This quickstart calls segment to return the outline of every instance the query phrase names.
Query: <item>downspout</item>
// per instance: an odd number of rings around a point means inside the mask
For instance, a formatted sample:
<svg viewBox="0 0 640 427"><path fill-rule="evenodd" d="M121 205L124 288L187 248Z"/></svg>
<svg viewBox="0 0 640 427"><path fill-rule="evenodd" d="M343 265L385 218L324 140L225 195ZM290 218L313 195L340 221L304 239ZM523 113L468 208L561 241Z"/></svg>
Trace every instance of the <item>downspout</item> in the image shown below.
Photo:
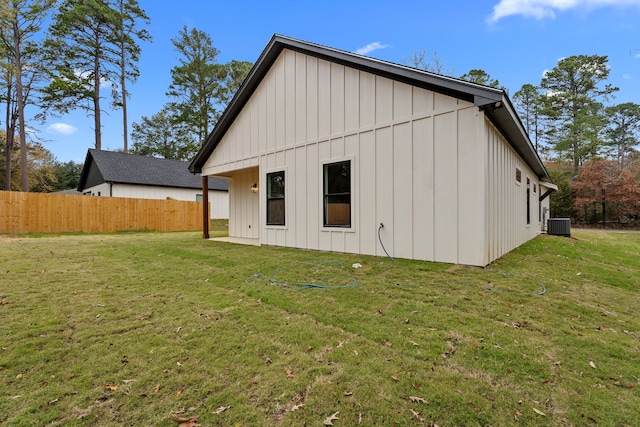
<svg viewBox="0 0 640 427"><path fill-rule="evenodd" d="M112 192L113 183L112 182L108 183L110 184L110 188L109 197L113 197Z"/></svg>
<svg viewBox="0 0 640 427"><path fill-rule="evenodd" d="M547 191L539 196L539 210L543 200L545 199L558 189L557 186L553 185L553 187L548 187ZM547 231L547 227L544 220L544 216L546 216L546 212L547 208L545 206L544 211L542 227L541 231L543 232ZM546 186L549 183L545 183Z"/></svg>

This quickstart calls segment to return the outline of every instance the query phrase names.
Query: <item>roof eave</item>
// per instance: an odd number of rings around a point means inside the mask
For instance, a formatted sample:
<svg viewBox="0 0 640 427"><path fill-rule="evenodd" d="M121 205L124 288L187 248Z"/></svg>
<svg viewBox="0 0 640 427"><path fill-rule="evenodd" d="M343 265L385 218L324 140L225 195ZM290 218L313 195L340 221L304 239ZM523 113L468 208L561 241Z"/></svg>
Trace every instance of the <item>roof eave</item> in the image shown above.
<svg viewBox="0 0 640 427"><path fill-rule="evenodd" d="M92 158L91 149L88 149L87 152L83 166L80 179L78 183L77 190L77 191L81 192L84 190L87 178L88 178L89 164L90 159Z"/></svg>
<svg viewBox="0 0 640 427"><path fill-rule="evenodd" d="M541 181L551 183L551 179L531 141L509 98L503 93L500 100L481 105L479 107L491 121L504 135L518 154L532 170Z"/></svg>

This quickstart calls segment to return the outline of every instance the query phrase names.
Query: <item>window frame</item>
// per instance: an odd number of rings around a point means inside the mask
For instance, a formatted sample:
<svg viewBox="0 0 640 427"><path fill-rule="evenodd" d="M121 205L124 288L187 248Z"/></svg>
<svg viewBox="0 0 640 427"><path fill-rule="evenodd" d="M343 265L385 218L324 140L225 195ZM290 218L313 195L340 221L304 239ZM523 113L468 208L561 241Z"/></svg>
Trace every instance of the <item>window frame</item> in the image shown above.
<svg viewBox="0 0 640 427"><path fill-rule="evenodd" d="M355 205L354 190L356 185L355 180L355 156L348 156L346 157L335 158L328 160L322 161L319 168L320 194L320 219L321 231L334 231L355 232ZM327 194L325 187L325 167L332 165L340 164L341 163L349 163L349 192L333 193ZM327 223L327 197L332 195L335 196L343 196L348 194L349 198L349 224L338 224L334 225Z"/></svg>
<svg viewBox="0 0 640 427"><path fill-rule="evenodd" d="M286 167L265 172L265 211L265 226L271 228L286 228L287 208L287 187L286 183L287 177ZM282 221L269 223L269 213L270 201L274 200L283 200L282 215ZM282 174L283 182L283 189L282 196L273 197L270 193L271 186L270 185L270 176Z"/></svg>

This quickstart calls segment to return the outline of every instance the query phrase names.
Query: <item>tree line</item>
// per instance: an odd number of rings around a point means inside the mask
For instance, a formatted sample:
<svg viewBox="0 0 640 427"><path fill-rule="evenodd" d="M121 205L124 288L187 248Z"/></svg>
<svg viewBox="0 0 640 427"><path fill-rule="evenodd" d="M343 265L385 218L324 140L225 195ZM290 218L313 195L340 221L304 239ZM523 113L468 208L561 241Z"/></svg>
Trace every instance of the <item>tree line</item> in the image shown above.
<svg viewBox="0 0 640 427"><path fill-rule="evenodd" d="M637 225L640 215L640 158L636 149L640 143L640 105L630 102L616 104L612 102L619 89L608 82L609 74L608 57L599 55L578 55L560 59L555 67L544 75L538 85L525 84L512 96L523 123L559 190L551 197L551 214L557 217L570 217L576 222L606 226L609 222L624 225Z"/></svg>
<svg viewBox="0 0 640 427"><path fill-rule="evenodd" d="M129 85L136 82L140 74L138 67L143 42L153 42L149 31L150 19L136 0L6 0L0 3L0 99L5 114L0 119L5 125L0 135L0 172L0 187L6 190L49 191L57 189L59 182L67 182L63 176L57 177L56 173L80 168L57 162L31 129L30 122L43 122L53 116L60 116L75 110L84 110L93 120L94 148L102 149L102 115L109 110L120 110L122 114L122 151L185 160L193 156L252 66L249 62L233 60L227 64L217 63L218 51L209 35L197 29L184 27L171 42L179 56L179 64L171 69L172 82L166 92L169 102L151 118L144 117L129 130L128 113ZM26 110L37 111L34 117L27 117ZM129 133L133 141L130 150Z"/></svg>
<svg viewBox="0 0 640 427"><path fill-rule="evenodd" d="M60 164L30 130L29 120L38 121L80 109L93 118L94 147L102 148L102 113L108 109L122 111L123 151L152 156L185 160L193 157L253 66L250 62L233 60L224 64L217 62L218 52L209 34L195 28L183 27L171 41L179 62L171 70L171 83L166 90L167 102L151 117L144 116L129 129L127 111L130 94L127 88L141 75L137 66L143 43L153 42L149 32L150 19L136 0L6 0L0 3L0 99L4 112L0 119L6 124L0 135L0 184L0 188L50 192L74 170L79 171L79 165ZM619 89L609 83L608 57L599 55L578 55L562 59L535 84L525 84L511 96L523 125L559 189L551 198L552 215L592 223L636 223L640 213L638 182L640 175L640 157L637 150L640 139L640 105L631 102L616 104L611 102ZM434 53L430 61L425 51L416 51L404 64L432 72L455 76ZM472 69L457 78L507 90L483 69ZM27 108L38 112L33 118L25 117Z"/></svg>
<svg viewBox="0 0 640 427"><path fill-rule="evenodd" d="M640 105L630 102L616 104L611 102L619 89L608 82L610 70L607 55L577 55L561 59L551 71L546 72L538 84L524 84L511 98L534 147L541 157L559 191L551 195L551 214L556 217L570 217L575 222L606 225L610 223L637 225L640 221L640 156L637 149L640 144ZM434 51L431 61L424 50L418 51L404 61L406 65L454 77L453 71L445 67ZM484 70L473 69L457 78L507 90Z"/></svg>

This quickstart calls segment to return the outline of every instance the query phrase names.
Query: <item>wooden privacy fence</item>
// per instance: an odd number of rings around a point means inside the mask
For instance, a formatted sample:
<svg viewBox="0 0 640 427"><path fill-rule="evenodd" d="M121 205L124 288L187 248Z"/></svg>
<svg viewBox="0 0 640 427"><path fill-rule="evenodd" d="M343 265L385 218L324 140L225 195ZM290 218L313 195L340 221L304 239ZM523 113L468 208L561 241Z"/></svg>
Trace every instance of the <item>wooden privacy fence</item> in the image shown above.
<svg viewBox="0 0 640 427"><path fill-rule="evenodd" d="M22 233L43 232L47 233L68 232L107 232L131 230L189 231L202 229L202 202L146 199L119 198L71 195L13 192L0 191L0 233Z"/></svg>

